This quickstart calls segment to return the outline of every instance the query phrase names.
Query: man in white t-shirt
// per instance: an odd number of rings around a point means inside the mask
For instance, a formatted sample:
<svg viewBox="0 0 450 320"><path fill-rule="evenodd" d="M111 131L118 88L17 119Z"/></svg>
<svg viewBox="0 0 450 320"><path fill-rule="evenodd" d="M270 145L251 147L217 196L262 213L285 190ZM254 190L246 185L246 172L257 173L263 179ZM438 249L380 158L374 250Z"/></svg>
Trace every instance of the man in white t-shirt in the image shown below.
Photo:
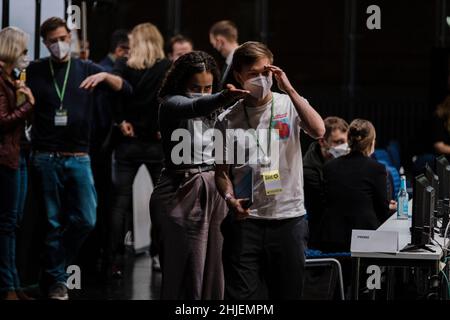
<svg viewBox="0 0 450 320"><path fill-rule="evenodd" d="M233 64L234 76L244 89L251 93L221 115L216 126L224 138L222 153L216 153L216 183L219 191L225 199L231 212L224 221L222 227L224 239L223 250L223 259L225 275L225 298L234 300L257 299L297 299L301 297L305 259L304 255L308 234L308 226L305 218L302 159L300 140L301 128L314 138L320 138L325 132L323 120L307 101L297 93L282 70L273 65L273 55L264 44L256 42L247 42L239 47L234 53ZM286 94L271 93L272 76L275 76L279 89ZM239 130L247 132L247 139L240 139Z"/></svg>

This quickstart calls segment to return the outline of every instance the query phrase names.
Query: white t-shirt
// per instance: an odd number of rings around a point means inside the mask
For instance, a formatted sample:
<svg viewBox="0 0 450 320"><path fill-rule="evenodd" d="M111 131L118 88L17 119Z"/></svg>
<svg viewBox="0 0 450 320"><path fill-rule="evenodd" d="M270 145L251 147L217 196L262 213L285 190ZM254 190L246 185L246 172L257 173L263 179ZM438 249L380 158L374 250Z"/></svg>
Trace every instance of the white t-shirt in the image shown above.
<svg viewBox="0 0 450 320"><path fill-rule="evenodd" d="M263 129L267 131L271 117L272 101L265 105L257 107L246 107L249 118L250 128L246 118L242 101L237 103L219 116L216 126L226 140L223 146L224 160L231 153L242 149L246 150L245 163L236 163L230 164L232 181L234 186L238 185L248 173L249 166L254 170L253 187L254 200L250 210L250 218L263 219L284 219L297 217L305 215L303 183L303 169L300 139L301 120L289 96L284 94L273 93L274 103L274 110L272 128L278 129L273 132L278 142L278 150L271 150L271 157L270 169L248 160L250 151L245 141L237 139L229 129L254 129L258 130ZM275 195L267 195L261 172L278 169L281 179L282 192ZM262 147L267 152L267 145ZM232 140L233 148L229 147Z"/></svg>

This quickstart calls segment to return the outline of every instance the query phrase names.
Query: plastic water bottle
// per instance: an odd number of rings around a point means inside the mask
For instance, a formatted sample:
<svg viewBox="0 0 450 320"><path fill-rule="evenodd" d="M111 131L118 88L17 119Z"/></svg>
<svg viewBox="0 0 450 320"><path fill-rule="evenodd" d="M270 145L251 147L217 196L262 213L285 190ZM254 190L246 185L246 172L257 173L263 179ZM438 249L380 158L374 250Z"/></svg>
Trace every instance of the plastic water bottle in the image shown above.
<svg viewBox="0 0 450 320"><path fill-rule="evenodd" d="M406 185L406 178L405 176L401 176L401 185L400 190L398 194L397 205L397 218L400 219L408 219L409 215L408 213L409 209L409 196L407 192Z"/></svg>

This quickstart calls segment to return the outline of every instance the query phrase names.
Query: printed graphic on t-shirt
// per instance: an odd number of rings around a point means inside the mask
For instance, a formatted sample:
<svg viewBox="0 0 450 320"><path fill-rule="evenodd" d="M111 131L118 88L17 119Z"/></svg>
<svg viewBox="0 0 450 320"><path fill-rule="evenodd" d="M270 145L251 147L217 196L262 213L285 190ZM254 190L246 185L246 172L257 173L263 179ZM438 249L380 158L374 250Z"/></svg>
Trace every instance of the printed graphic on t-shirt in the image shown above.
<svg viewBox="0 0 450 320"><path fill-rule="evenodd" d="M287 140L290 136L291 129L288 117L283 118L274 120L272 124L273 128L278 130L279 138L281 140Z"/></svg>

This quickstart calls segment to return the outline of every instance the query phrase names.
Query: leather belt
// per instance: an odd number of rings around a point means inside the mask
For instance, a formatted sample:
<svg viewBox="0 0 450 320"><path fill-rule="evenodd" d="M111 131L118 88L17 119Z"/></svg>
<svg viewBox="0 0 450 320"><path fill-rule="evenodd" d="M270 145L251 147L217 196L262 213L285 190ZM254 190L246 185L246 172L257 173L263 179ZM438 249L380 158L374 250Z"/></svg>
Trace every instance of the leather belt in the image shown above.
<svg viewBox="0 0 450 320"><path fill-rule="evenodd" d="M80 152L49 152L37 151L32 152L36 155L42 154L43 155L48 155L52 157L81 157L88 156L88 153Z"/></svg>
<svg viewBox="0 0 450 320"><path fill-rule="evenodd" d="M215 166L213 165L201 165L199 166L195 166L186 168L178 169L168 169L168 171L177 174L183 174L186 176L194 175L199 173L211 171L215 169Z"/></svg>

